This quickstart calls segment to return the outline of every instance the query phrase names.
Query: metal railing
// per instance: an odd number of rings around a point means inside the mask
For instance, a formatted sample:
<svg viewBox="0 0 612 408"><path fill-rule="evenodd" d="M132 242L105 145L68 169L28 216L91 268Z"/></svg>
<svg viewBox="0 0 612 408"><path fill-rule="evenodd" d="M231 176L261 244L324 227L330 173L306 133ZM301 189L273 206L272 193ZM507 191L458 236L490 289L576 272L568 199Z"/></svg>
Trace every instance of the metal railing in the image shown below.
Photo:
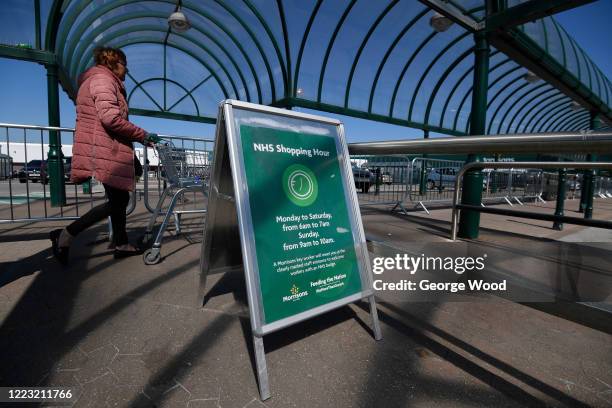
<svg viewBox="0 0 612 408"><path fill-rule="evenodd" d="M388 205L394 210L399 207L405 213L407 207L420 208L429 214L429 209L433 206L450 206L452 202L456 177L464 162L457 160L452 160L425 158L415 158L410 160L405 156L391 156L355 155L350 157L354 165L353 174L360 204L361 206ZM512 206L529 201L542 201L545 178L542 170L528 169L510 169L483 172L483 182L482 205L505 201ZM364 171L371 172L370 178L364 178Z"/></svg>
<svg viewBox="0 0 612 408"><path fill-rule="evenodd" d="M559 223L566 223L601 228L612 229L612 222L603 220L596 220L548 214L542 214L520 211L496 208L489 208L470 205L458 204L460 196L463 176L468 170L473 169L493 168L494 169L506 168L510 166L508 163L492 162L472 162L463 166L457 176L452 206L451 225L451 238L454 242L457 237L458 218L461 210L466 210L532 219L551 221ZM588 169L612 169L612 163L592 162L515 162L510 165L514 168L530 168L553 169L565 168L590 170Z"/></svg>
<svg viewBox="0 0 612 408"><path fill-rule="evenodd" d="M104 200L104 192L95 181L86 188L69 182L70 164L64 163L66 190L66 204L58 207L50 207L50 190L47 184L49 180L46 169L46 159L48 152L49 131L58 131L64 159L72 157L71 149L74 138L74 128L0 123L0 148L2 171L0 175L0 224L7 223L74 220L94 206L94 202ZM153 165L158 175L153 177L159 195L164 190L163 177L158 176L163 169L154 162L149 164L147 152L149 148L144 147L143 152L143 187L138 183L133 191L126 211L128 215L134 211L138 200L138 193L142 193L146 209L152 213L154 210L149 203L149 191L150 183L149 170ZM201 151L210 152L210 160L212 160L212 147L214 141L187 137L167 135L160 135L164 140L169 140L188 151ZM11 166L5 178L6 168L10 161Z"/></svg>
<svg viewBox="0 0 612 408"><path fill-rule="evenodd" d="M5 154L9 156L12 167L9 176L0 181L0 224L9 223L74 220L93 206L95 201L104 199L98 188L87 191L79 191L79 186L75 184L67 184L65 189L66 197L65 205L50 207L50 191L48 187L49 179L46 160L48 149L49 131L57 131L63 144L71 144L74 137L74 129L70 128L0 123L0 145L7 150ZM64 162L65 182L69 183L70 164ZM133 193L127 211L128 215L134 210L136 203ZM62 155L65 159L71 156L71 151L63 151Z"/></svg>

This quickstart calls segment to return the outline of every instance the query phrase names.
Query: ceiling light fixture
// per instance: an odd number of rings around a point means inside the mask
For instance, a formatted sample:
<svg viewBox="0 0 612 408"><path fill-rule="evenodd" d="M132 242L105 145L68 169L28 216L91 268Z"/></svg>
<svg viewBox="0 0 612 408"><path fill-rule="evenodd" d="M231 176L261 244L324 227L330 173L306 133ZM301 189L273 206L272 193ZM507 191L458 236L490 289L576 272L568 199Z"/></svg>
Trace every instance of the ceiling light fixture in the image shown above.
<svg viewBox="0 0 612 408"><path fill-rule="evenodd" d="M570 109L573 111L577 111L581 109L582 109L582 107L578 102L574 101L572 101L570 105Z"/></svg>
<svg viewBox="0 0 612 408"><path fill-rule="evenodd" d="M523 80L524 80L529 83L534 83L539 81L540 79L537 75L530 71L528 71L522 76Z"/></svg>
<svg viewBox="0 0 612 408"><path fill-rule="evenodd" d="M178 33L182 33L190 29L191 25L188 19L185 15L181 10L181 0L178 0L175 10L168 18L168 23L170 27L173 31Z"/></svg>
<svg viewBox="0 0 612 408"><path fill-rule="evenodd" d="M451 19L440 13L435 12L430 19L430 26L437 32L443 32L447 30L454 23Z"/></svg>

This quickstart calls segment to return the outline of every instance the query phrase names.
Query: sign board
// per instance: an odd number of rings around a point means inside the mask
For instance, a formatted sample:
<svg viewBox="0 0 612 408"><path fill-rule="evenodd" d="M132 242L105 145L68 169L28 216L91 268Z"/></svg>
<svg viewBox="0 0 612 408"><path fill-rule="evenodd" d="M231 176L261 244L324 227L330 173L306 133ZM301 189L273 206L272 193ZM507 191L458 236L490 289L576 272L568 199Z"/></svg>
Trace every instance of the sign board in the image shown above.
<svg viewBox="0 0 612 408"><path fill-rule="evenodd" d="M201 259L201 295L205 293L206 276L211 273L237 268L244 268L259 377L260 392L263 400L269 397L262 336L272 332L361 299L369 299L375 336L380 338L369 260L342 124L336 120L231 100L221 103L217 124L213 169L210 183L208 212Z"/></svg>

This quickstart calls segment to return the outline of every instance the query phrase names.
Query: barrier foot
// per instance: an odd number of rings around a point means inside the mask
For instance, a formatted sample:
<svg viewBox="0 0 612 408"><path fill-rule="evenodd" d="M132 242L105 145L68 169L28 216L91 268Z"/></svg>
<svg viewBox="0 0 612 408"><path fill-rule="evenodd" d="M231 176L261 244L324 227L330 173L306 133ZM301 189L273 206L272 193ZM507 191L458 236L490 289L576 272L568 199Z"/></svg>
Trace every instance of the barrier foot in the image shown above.
<svg viewBox="0 0 612 408"><path fill-rule="evenodd" d="M484 203L481 202L481 207L486 207Z"/></svg>
<svg viewBox="0 0 612 408"><path fill-rule="evenodd" d="M514 206L510 200L509 200L507 196L505 196L504 199L512 208Z"/></svg>
<svg viewBox="0 0 612 408"><path fill-rule="evenodd" d="M539 194L536 199L542 202L542 203L546 203L546 202Z"/></svg>
<svg viewBox="0 0 612 408"><path fill-rule="evenodd" d="M406 211L406 207L403 206L402 203L398 202L399 203L395 204L395 208L394 206L392 211L396 209L398 206L400 209L405 214L403 215L408 215L408 211Z"/></svg>
<svg viewBox="0 0 612 408"><path fill-rule="evenodd" d="M262 337L253 336L253 341L256 360L257 375L258 379L258 384L260 393L260 397L262 401L269 399L271 396L269 386L267 367L265 356L265 352L264 345Z"/></svg>
<svg viewBox="0 0 612 408"><path fill-rule="evenodd" d="M419 206L421 206L425 212L429 215L430 215L430 213L421 200L420 202L419 200L418 205Z"/></svg>
<svg viewBox="0 0 612 408"><path fill-rule="evenodd" d="M520 205L523 206L524 204L517 198L519 197L514 197L515 201Z"/></svg>

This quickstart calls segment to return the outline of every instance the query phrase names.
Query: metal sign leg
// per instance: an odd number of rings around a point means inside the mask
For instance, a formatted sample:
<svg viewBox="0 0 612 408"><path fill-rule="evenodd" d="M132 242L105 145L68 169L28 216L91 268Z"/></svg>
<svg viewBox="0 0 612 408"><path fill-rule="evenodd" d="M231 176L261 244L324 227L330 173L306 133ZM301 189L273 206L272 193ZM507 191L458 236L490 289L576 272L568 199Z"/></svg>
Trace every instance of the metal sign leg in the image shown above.
<svg viewBox="0 0 612 408"><path fill-rule="evenodd" d="M368 298L370 306L370 312L372 320L372 328L374 333L374 337L377 341L382 339L382 333L380 327L379 321L375 299L374 295L373 295Z"/></svg>
<svg viewBox="0 0 612 408"><path fill-rule="evenodd" d="M260 397L262 401L269 399L271 397L268 378L267 366L265 357L265 353L263 339L262 337L253 336L253 341L256 360L256 364Z"/></svg>

